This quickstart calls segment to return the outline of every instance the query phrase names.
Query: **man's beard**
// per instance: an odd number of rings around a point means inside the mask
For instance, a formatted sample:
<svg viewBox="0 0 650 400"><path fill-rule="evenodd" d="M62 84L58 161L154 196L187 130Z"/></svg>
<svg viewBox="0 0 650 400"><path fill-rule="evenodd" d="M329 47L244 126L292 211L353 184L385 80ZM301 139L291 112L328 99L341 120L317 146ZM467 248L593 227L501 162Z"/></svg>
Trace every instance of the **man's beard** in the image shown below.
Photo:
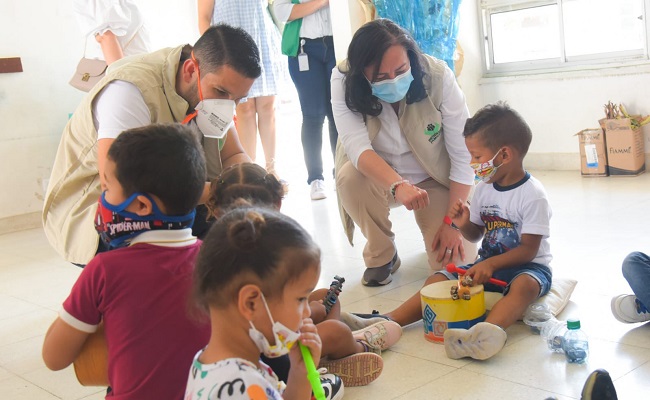
<svg viewBox="0 0 650 400"><path fill-rule="evenodd" d="M195 81L188 90L187 94L186 94L185 98L189 105L188 113L192 112L196 107L200 101L198 94L198 83Z"/></svg>

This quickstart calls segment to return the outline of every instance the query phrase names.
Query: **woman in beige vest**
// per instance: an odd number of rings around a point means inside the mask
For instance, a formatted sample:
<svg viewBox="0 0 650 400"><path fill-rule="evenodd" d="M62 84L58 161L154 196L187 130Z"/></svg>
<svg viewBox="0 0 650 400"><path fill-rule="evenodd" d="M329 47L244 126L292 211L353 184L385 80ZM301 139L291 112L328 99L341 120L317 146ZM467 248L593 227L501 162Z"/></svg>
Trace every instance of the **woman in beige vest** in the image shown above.
<svg viewBox="0 0 650 400"><path fill-rule="evenodd" d="M389 20L381 19L364 24L355 34L348 49L348 59L333 70L331 83L333 113L340 137L336 158L337 189L345 228L351 243L354 224L358 225L367 240L363 253L366 269L361 282L369 287L389 284L400 263L389 218L390 208L401 206L413 211L423 236L430 267L437 270L447 263L475 259L476 245L465 242L448 217L449 209L457 199L467 200L473 186L473 170L469 167L470 156L465 146L462 131L469 115L464 96L456 82L453 72L441 61L422 53L408 32Z"/></svg>

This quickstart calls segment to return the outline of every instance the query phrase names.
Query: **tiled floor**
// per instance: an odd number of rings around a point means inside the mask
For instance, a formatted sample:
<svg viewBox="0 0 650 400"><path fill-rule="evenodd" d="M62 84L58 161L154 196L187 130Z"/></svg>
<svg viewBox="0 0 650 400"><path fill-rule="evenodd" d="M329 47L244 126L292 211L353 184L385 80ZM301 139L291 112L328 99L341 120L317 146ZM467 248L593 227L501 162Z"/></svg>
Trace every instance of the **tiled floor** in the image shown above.
<svg viewBox="0 0 650 400"><path fill-rule="evenodd" d="M543 399L549 396L565 399L578 399L585 377L596 368L606 368L612 374L620 399L644 398L650 390L650 325L627 325L619 323L612 317L609 306L611 295L630 291L620 272L620 262L632 250L649 250L647 228L650 224L649 174L631 178L581 178L578 172L555 172L533 171L534 175L546 185L553 209L552 236L553 265L556 276L572 277L580 281L562 317L578 316L590 338L591 355L586 365L567 364L562 355L550 353L539 336L532 335L523 322L508 328L508 343L503 351L488 361L450 360L445 355L443 346L424 341L421 322L407 327L400 342L384 354L385 368L382 377L367 387L346 389L346 399ZM46 369L40 357L40 347L46 330L80 270L63 260L50 248L40 228L0 236L0 399L101 399L103 388L78 386L71 367L56 374ZM420 236L411 214L401 208L393 211L397 246L403 263L392 284L382 288L368 288L361 285L363 238L358 234L353 248L348 245L340 226L332 180L328 180L329 198L312 203L306 184L295 109L285 107L279 114L278 171L291 185L282 210L296 219L310 231L323 249L322 287L328 285L336 273L346 278L341 299L344 308L350 311L390 310L419 289L428 272Z"/></svg>

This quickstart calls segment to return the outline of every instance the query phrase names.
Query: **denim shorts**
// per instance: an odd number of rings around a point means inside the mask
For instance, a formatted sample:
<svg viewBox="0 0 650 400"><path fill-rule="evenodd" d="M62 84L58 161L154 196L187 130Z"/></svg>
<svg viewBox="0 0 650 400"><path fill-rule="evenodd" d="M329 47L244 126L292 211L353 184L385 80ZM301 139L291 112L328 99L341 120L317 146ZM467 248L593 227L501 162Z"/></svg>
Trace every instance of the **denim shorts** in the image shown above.
<svg viewBox="0 0 650 400"><path fill-rule="evenodd" d="M506 288L487 282L484 285L484 290L490 292L496 292L504 294L508 293L512 281L521 274L525 274L530 276L538 282L540 286L540 291L537 297L541 297L549 292L552 284L552 274L550 268L541 264L531 262L521 266L499 270L494 273L493 278L507 282ZM449 272L445 270L435 272L441 274L451 280L458 279L458 274ZM483 260L479 258L476 263L458 267L466 270Z"/></svg>

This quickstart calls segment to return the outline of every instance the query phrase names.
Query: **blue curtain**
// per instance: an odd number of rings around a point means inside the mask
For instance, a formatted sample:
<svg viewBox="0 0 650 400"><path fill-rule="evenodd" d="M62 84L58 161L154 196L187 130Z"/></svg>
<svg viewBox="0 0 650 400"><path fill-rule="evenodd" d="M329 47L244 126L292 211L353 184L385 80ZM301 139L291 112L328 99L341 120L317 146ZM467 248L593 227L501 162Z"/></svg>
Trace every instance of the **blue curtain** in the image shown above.
<svg viewBox="0 0 650 400"><path fill-rule="evenodd" d="M446 62L453 71L454 69L453 55L455 50L459 24L459 6L462 0L374 0L378 15L383 18L390 19L402 27L409 31L422 50L422 51Z"/></svg>

